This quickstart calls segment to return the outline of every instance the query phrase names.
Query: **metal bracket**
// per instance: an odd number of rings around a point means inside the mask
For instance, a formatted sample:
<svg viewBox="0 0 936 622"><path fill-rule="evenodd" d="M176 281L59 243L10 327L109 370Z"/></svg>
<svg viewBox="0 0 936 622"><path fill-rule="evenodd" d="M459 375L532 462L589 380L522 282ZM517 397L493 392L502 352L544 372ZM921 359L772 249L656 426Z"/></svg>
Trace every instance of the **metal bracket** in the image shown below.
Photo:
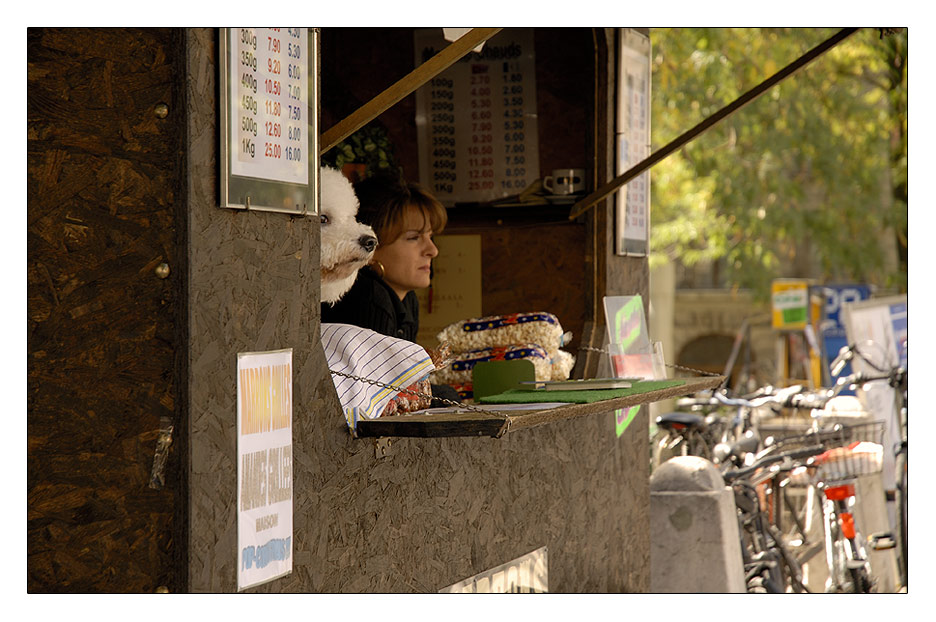
<svg viewBox="0 0 936 622"><path fill-rule="evenodd" d="M165 469L170 446L172 442L173 426L169 417L160 417L160 430L156 446L149 485L151 489L159 490L165 485Z"/></svg>

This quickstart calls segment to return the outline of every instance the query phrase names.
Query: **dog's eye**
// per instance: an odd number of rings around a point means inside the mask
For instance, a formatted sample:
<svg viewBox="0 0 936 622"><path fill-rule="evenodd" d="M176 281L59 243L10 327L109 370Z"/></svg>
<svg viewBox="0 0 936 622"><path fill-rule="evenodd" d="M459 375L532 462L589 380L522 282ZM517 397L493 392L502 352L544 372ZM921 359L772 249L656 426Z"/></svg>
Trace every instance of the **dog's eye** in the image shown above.
<svg viewBox="0 0 936 622"><path fill-rule="evenodd" d="M324 225L329 223L329 218L327 215L323 214L321 215L320 216L320 223Z"/></svg>

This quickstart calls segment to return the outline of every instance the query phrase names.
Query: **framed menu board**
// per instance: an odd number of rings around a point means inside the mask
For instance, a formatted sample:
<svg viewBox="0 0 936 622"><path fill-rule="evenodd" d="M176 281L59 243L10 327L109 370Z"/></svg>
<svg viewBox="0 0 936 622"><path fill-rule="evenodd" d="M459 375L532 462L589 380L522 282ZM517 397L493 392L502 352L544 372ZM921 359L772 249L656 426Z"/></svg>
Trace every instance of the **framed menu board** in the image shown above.
<svg viewBox="0 0 936 622"><path fill-rule="evenodd" d="M651 77L650 58L651 46L649 37L632 28L624 28L620 30L619 45L619 56L617 126L617 157L616 174L620 175L650 155L651 146L650 127L650 97ZM649 250L650 174L646 171L629 182L616 195L617 228L616 233L616 255L646 256Z"/></svg>
<svg viewBox="0 0 936 622"><path fill-rule="evenodd" d="M221 32L219 49L220 119L221 207L227 208L282 212L299 215L315 212L315 197L318 191L318 116L316 112L318 63L318 30L306 28L223 28Z"/></svg>
<svg viewBox="0 0 936 622"><path fill-rule="evenodd" d="M518 194L539 177L536 101L534 38L532 29L505 29L486 42L480 52L471 52L415 92L420 182L444 204L486 202ZM415 61L417 66L447 45L441 28L415 30Z"/></svg>

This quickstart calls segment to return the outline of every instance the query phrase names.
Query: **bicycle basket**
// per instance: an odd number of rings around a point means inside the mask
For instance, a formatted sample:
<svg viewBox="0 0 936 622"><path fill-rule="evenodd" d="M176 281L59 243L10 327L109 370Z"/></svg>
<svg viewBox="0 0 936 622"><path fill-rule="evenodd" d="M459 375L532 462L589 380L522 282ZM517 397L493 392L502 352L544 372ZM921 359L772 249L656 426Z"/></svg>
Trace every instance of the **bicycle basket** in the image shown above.
<svg viewBox="0 0 936 622"><path fill-rule="evenodd" d="M814 436L828 450L814 458L813 462L816 469L815 476L817 480L830 481L882 472L883 460L883 447L884 421L848 425L838 425L831 429L819 430Z"/></svg>

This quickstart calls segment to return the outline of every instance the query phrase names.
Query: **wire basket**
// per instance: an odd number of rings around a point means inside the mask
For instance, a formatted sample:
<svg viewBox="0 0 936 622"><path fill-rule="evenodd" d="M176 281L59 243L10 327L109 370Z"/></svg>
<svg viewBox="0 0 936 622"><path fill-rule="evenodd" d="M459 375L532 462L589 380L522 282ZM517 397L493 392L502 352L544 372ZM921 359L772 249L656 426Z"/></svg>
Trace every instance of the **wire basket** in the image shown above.
<svg viewBox="0 0 936 622"><path fill-rule="evenodd" d="M808 465L795 470L791 475L791 483L801 486L811 485L818 481L831 481L881 472L883 464L883 447L884 421L872 421L859 423L839 423L802 434L774 438L772 442L776 450L786 452L799 449L813 449L817 452Z"/></svg>
<svg viewBox="0 0 936 622"><path fill-rule="evenodd" d="M882 472L883 463L883 449L884 421L873 422L849 425L839 424L831 428L818 430L814 436L827 450L813 459L816 481L833 481Z"/></svg>

